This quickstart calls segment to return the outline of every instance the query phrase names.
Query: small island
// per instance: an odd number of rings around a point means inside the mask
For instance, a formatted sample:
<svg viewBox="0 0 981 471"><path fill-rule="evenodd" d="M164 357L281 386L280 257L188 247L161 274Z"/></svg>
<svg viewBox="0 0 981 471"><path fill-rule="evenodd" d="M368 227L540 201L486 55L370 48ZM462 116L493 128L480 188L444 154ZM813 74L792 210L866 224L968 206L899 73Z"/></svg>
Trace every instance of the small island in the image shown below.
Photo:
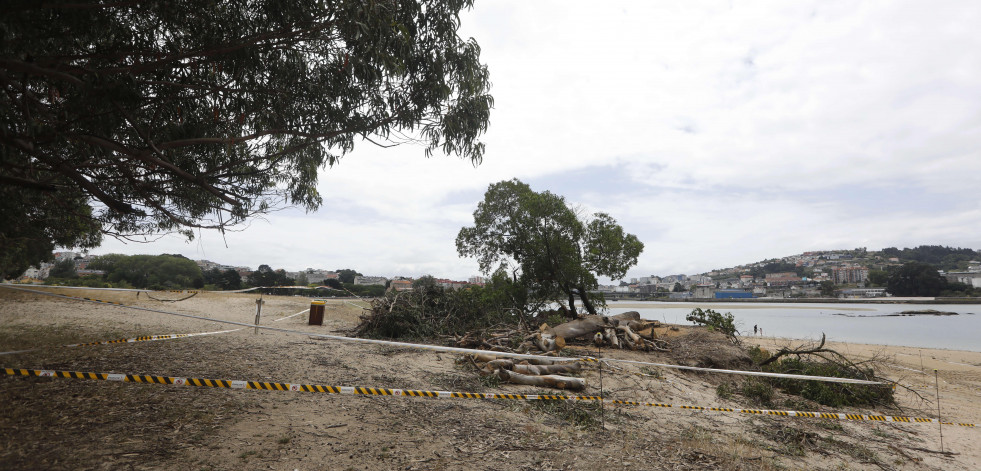
<svg viewBox="0 0 981 471"><path fill-rule="evenodd" d="M896 316L910 316L921 315L944 316L949 316L956 315L960 314L956 312L940 311L929 309L922 310L909 310L903 311L897 314L890 314Z"/></svg>

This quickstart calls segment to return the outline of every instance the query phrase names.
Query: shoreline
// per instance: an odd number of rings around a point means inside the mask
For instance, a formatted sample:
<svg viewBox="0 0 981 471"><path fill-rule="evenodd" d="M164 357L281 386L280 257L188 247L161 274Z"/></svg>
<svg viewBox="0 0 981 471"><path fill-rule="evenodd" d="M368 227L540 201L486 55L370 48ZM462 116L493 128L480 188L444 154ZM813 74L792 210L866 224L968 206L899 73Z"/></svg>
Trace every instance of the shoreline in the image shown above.
<svg viewBox="0 0 981 471"><path fill-rule="evenodd" d="M644 302L667 303L705 303L770 304L791 304L795 303L806 304L930 304L981 304L981 298L931 298L927 297L913 298L897 298L893 297L887 298L752 298L748 299L732 298L700 298L678 299L644 298L616 298L608 299L607 302Z"/></svg>
<svg viewBox="0 0 981 471"><path fill-rule="evenodd" d="M839 340L827 339L826 345L832 345L853 346L871 349L875 348L889 350L908 349L915 350L945 352L949 352L953 354L964 354L970 356L977 356L978 365L967 365L977 368L981 373L981 351L966 350L953 348L931 347L925 347L906 345L883 344L858 342ZM820 340L784 337L766 336L739 336L738 338L745 343L759 345L764 343L775 344L781 343L788 344L816 343Z"/></svg>

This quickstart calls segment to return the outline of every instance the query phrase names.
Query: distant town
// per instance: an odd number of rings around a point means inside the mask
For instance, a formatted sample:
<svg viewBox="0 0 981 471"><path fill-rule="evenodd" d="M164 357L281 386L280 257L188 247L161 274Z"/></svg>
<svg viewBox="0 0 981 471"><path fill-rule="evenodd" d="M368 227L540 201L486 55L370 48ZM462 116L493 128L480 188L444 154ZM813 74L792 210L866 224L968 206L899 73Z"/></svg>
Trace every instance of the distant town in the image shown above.
<svg viewBox="0 0 981 471"><path fill-rule="evenodd" d="M972 290L981 288L981 263L979 253L969 249L953 249L936 246L922 246L915 249L885 249L877 252L864 249L815 251L695 274L654 275L631 278L618 284L600 285L597 290L608 299L626 298L653 299L815 298L819 297L864 298L888 296L886 285L888 273L910 260L923 259L937 267L937 272L950 283ZM375 294L388 290L412 290L414 278L400 276L390 277L362 274L352 269L331 270L314 268L293 272L262 265L257 268L228 265L208 260L193 260L202 274L198 282L192 274L186 276L194 286L176 286L170 281L157 281L168 288L238 289L251 286L360 287L359 292ZM59 265L77 278L95 280L106 279L105 263L99 264L100 257L74 252L56 252L53 261L27 270L17 281L23 283L44 283L50 278L62 279L66 274L57 272ZM463 281L432 276L434 283L447 289L455 289L484 284L485 278L476 274Z"/></svg>

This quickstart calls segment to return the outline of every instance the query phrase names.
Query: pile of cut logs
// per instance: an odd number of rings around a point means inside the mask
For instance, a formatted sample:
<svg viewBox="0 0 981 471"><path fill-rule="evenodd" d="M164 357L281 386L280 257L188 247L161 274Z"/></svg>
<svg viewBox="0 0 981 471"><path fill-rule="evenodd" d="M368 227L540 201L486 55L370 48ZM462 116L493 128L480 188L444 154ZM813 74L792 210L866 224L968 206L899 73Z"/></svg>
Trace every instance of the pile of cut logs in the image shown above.
<svg viewBox="0 0 981 471"><path fill-rule="evenodd" d="M525 337L517 351L521 353L537 352L554 355L566 345L567 340L589 338L595 345L648 351L652 350L667 351L667 344L664 340L658 339L654 329L660 326L660 322L641 320L638 312L631 311L613 316L588 315L553 327L543 323L538 331ZM561 375L580 372L581 366L579 362L540 360L525 360L518 362L488 354L467 355L482 376L495 375L503 381L513 383L578 391L586 388L585 379ZM469 342L474 341L468 336L464 338Z"/></svg>
<svg viewBox="0 0 981 471"><path fill-rule="evenodd" d="M577 391L585 388L586 384L584 379L566 376L560 374L576 373L581 370L581 364L577 362L563 362L539 359L533 360L523 360L517 363L513 360L500 358L492 354L474 354L468 356L478 369L478 373L482 376L495 375L502 381L518 384L565 389Z"/></svg>
<svg viewBox="0 0 981 471"><path fill-rule="evenodd" d="M661 326L659 321L641 320L638 311L629 311L613 316L588 315L553 327L543 324L538 332L529 336L519 348L519 352L528 352L536 348L544 353L560 350L568 340L590 337L596 346L607 346L648 351L652 350L667 351L667 343L657 338L654 328Z"/></svg>

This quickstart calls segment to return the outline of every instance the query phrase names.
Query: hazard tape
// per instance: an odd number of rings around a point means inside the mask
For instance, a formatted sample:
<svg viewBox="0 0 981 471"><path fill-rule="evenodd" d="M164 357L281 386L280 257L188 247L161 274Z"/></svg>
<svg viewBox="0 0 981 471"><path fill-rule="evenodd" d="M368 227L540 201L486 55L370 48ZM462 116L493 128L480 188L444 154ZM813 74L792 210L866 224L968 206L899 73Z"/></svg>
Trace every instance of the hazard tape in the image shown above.
<svg viewBox="0 0 981 471"><path fill-rule="evenodd" d="M767 377L869 385L883 385L888 383L875 381L846 378L735 370L709 368L620 359L598 359L590 357L579 358L513 353L421 344L362 338L358 338L298 331L267 326L258 326L241 322L217 319L116 303L109 303L126 308L214 322L263 329L325 339L361 343L402 347L449 353L472 354L489 354L497 357L557 361L611 362L660 367L672 369L751 376ZM3 285L3 287L50 296L101 303L102 301Z"/></svg>
<svg viewBox="0 0 981 471"><path fill-rule="evenodd" d="M28 285L34 288L67 289L81 290L104 291L138 292L162 292L185 293L198 293L202 291L198 290L153 290L130 288L110 288L94 287L72 286L44 285ZM19 287L11 283L2 283L0 286L8 286L15 289ZM228 293L232 291L224 291ZM218 291L219 294L222 291Z"/></svg>
<svg viewBox="0 0 981 471"><path fill-rule="evenodd" d="M0 352L0 356L43 350L49 348L65 348L125 343L132 343L136 342L164 340L184 338L198 336L215 335L240 331L245 327L240 327L242 328L219 331L183 334L170 334L143 336L125 339L117 339L113 340L64 345L52 347L41 347L30 349L14 351ZM273 320L273 322L277 322L291 318L300 315L309 311L308 308L294 314Z"/></svg>
<svg viewBox="0 0 981 471"><path fill-rule="evenodd" d="M601 402L614 405L665 408L704 412L721 412L782 417L796 417L859 421L910 423L940 423L944 425L976 428L974 423L942 422L936 419L915 417L835 413L830 412L783 411L777 410L712 407L606 399L601 396L583 396L483 393L450 391L394 389L373 387L361 387L232 380L124 374L4 368L4 374L12 376L67 378L184 386L321 393L328 394L375 396L474 399L496 399L589 402Z"/></svg>
<svg viewBox="0 0 981 471"><path fill-rule="evenodd" d="M0 352L0 355L6 355L36 351L51 348L64 348L79 347L138 342L164 340L184 338L198 336L214 335L238 331L244 328L219 331L197 333L181 334L173 334L153 335L103 341L63 345L52 347L40 347L31 349L15 351Z"/></svg>

